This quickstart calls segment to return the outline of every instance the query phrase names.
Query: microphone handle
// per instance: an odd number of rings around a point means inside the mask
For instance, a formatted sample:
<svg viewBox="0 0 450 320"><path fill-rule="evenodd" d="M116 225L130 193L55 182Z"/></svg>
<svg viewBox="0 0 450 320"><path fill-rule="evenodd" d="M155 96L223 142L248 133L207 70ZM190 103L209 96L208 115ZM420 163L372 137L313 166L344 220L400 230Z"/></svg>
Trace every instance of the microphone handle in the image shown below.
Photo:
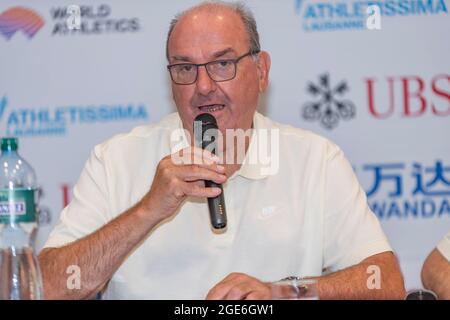
<svg viewBox="0 0 450 320"><path fill-rule="evenodd" d="M221 229L225 228L227 224L227 220L225 204L224 198L222 185L209 180L205 180L205 187L213 187L220 188L222 191L218 196L211 198L207 198L208 202L209 209L211 221L211 223L215 229Z"/></svg>

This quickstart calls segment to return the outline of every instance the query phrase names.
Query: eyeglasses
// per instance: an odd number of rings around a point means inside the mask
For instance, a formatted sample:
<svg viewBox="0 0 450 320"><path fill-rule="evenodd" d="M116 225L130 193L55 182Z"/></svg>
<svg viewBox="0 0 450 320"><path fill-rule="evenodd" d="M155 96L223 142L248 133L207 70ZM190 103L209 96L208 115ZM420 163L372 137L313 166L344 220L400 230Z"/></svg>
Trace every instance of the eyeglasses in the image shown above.
<svg viewBox="0 0 450 320"><path fill-rule="evenodd" d="M216 82L222 82L234 79L236 75L237 63L245 57L259 53L259 51L249 51L249 52L235 59L217 60L202 64L197 64L187 63L168 65L167 67L170 73L173 82L179 85L189 85L195 83L198 77L198 67L205 66L208 74L211 79Z"/></svg>

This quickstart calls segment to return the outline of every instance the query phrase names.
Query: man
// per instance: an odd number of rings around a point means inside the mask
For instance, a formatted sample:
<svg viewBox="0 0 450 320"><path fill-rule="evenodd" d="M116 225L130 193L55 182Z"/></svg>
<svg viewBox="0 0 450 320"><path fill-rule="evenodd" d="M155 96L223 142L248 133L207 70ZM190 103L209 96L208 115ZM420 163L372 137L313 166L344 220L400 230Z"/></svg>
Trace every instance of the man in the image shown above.
<svg viewBox="0 0 450 320"><path fill-rule="evenodd" d="M450 300L450 230L437 246L426 259L422 269L422 280L424 287L435 292L439 299L446 300Z"/></svg>
<svg viewBox="0 0 450 320"><path fill-rule="evenodd" d="M167 48L173 95L178 111L157 124L138 128L96 147L87 163L75 188L73 201L61 214L60 222L51 235L40 256L46 298L90 298L104 290L104 298L150 299L271 299L271 282L290 276L317 277L320 298L364 299L377 298L404 298L404 285L398 264L376 218L367 206L365 195L341 150L330 142L309 132L276 123L255 112L259 96L267 89L270 61L268 53L261 51L255 22L251 14L243 5L216 2L201 4L186 11L172 22L168 37ZM173 147L171 137L174 131L184 127L193 138L193 122L196 116L205 112L215 115L221 132L230 129L278 130L280 161L277 173L264 172L261 163L220 163L212 154L190 147L192 140L186 136L183 144ZM220 233L213 232L210 227L206 198L217 196L221 189L204 187L204 179L223 184L228 220L227 231ZM67 289L65 268L72 265L78 266L81 274L81 289ZM255 155L257 147L253 139L246 145L246 156ZM182 154L184 159L192 159L198 164L173 162L173 154ZM224 149L229 150L233 142L225 140ZM324 268L333 273L322 276Z"/></svg>

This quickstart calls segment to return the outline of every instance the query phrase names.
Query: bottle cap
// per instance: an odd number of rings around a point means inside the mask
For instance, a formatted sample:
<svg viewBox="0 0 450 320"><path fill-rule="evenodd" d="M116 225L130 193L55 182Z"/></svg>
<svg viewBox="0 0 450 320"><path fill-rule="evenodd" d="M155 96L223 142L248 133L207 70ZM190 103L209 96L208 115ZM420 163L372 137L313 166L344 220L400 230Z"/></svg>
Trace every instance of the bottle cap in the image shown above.
<svg viewBox="0 0 450 320"><path fill-rule="evenodd" d="M16 151L18 147L18 143L17 138L2 138L1 141L1 151Z"/></svg>

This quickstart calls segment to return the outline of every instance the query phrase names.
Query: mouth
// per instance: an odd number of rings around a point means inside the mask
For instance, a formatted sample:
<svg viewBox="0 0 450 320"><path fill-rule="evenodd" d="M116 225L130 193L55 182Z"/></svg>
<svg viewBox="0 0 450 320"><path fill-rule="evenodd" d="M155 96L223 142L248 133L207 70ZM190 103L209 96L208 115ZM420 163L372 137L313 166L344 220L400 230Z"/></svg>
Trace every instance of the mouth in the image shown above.
<svg viewBox="0 0 450 320"><path fill-rule="evenodd" d="M209 105L199 106L198 109L202 112L212 113L221 111L222 110L225 108L225 105L221 104L213 104Z"/></svg>

